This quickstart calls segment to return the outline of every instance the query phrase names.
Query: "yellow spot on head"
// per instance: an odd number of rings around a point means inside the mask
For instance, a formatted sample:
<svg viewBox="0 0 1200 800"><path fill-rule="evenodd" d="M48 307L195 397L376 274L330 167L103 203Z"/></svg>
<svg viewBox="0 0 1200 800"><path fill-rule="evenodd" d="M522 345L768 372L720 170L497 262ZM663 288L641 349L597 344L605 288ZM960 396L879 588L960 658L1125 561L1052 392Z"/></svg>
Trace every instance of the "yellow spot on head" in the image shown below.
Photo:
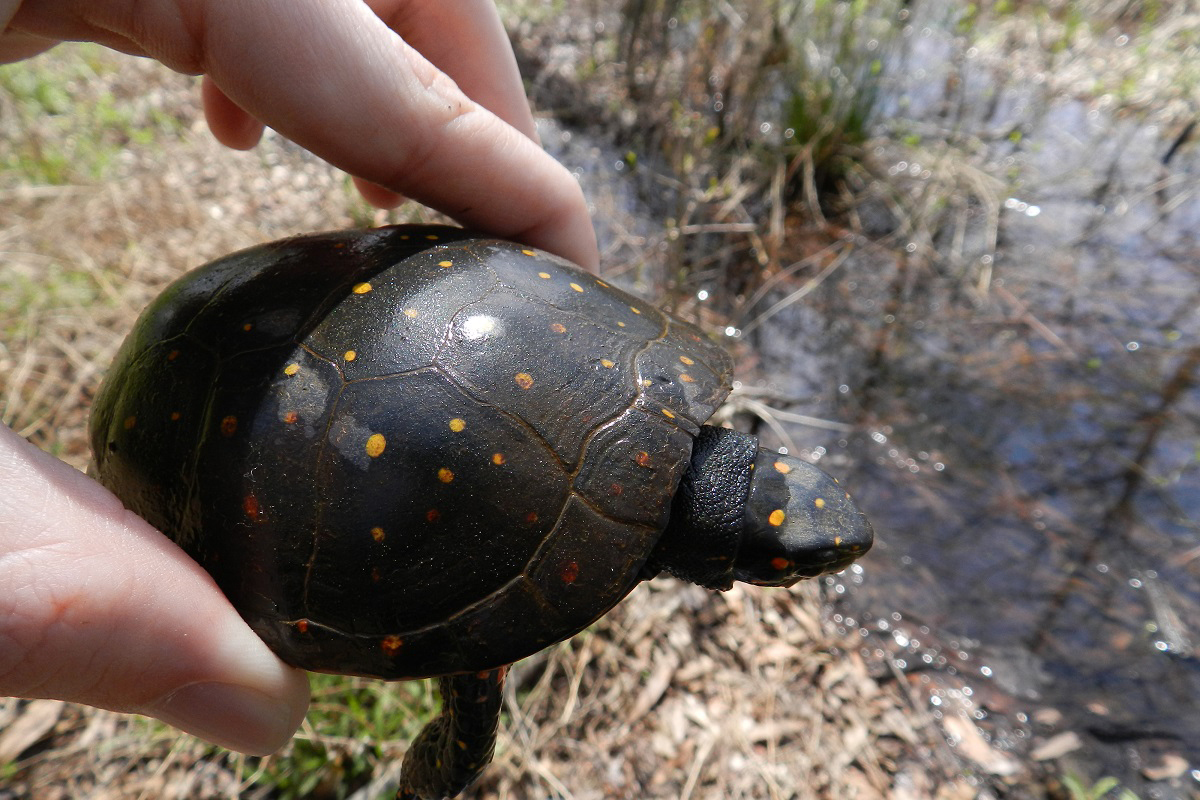
<svg viewBox="0 0 1200 800"><path fill-rule="evenodd" d="M354 361L357 357L356 351L352 350L347 350L344 355L344 360L348 362Z"/></svg>
<svg viewBox="0 0 1200 800"><path fill-rule="evenodd" d="M513 377L516 383L521 389L527 390L533 386L534 381L531 375L527 373L522 372L517 374Z"/></svg>
<svg viewBox="0 0 1200 800"><path fill-rule="evenodd" d="M573 282L568 285L575 291L581 293L584 291L583 287L576 283Z"/></svg>
<svg viewBox="0 0 1200 800"><path fill-rule="evenodd" d="M768 516L768 522L773 526L777 527L783 524L785 517L785 513L780 509L776 509Z"/></svg>
<svg viewBox="0 0 1200 800"><path fill-rule="evenodd" d="M287 365L284 369L284 374L290 377L295 375L300 371L300 366L296 363L292 363Z"/></svg>
<svg viewBox="0 0 1200 800"><path fill-rule="evenodd" d="M497 466L502 465L506 462L505 454L498 452L492 454L491 460L493 464Z"/></svg>
<svg viewBox="0 0 1200 800"><path fill-rule="evenodd" d="M684 355L679 356L679 361L688 366L694 365L694 360Z"/></svg>
<svg viewBox="0 0 1200 800"><path fill-rule="evenodd" d="M383 453L386 446L386 440L383 434L375 433L368 437L365 447L367 454L373 458L377 457Z"/></svg>
<svg viewBox="0 0 1200 800"><path fill-rule="evenodd" d="M361 295L368 293L373 289L372 285L368 282L360 282L352 288L353 293Z"/></svg>
<svg viewBox="0 0 1200 800"><path fill-rule="evenodd" d="M438 267L444 268L448 268L453 265L452 261L448 260L443 260L438 263Z"/></svg>
<svg viewBox="0 0 1200 800"><path fill-rule="evenodd" d="M790 465L783 461L779 460L772 463L775 470L782 474L789 474L792 469Z"/></svg>
<svg viewBox="0 0 1200 800"><path fill-rule="evenodd" d="M439 480L443 483L450 484L454 479L454 473L449 469L444 467L439 469L437 475Z"/></svg>
<svg viewBox="0 0 1200 800"><path fill-rule="evenodd" d="M406 309L403 313L407 318L414 319L419 316L419 312L415 309Z"/></svg>
<svg viewBox="0 0 1200 800"><path fill-rule="evenodd" d="M600 364L606 368L611 368L615 366L615 362L609 359L605 358L600 360Z"/></svg>
<svg viewBox="0 0 1200 800"><path fill-rule="evenodd" d="M382 542L385 538L385 532L382 527L376 526L371 529L370 533L375 542Z"/></svg>
<svg viewBox="0 0 1200 800"><path fill-rule="evenodd" d="M815 508L822 509L825 505L825 499L818 497L813 500Z"/></svg>
<svg viewBox="0 0 1200 800"><path fill-rule="evenodd" d="M454 418L449 421L449 426L450 430L457 433L462 431L465 429L466 425L465 421L460 418Z"/></svg>

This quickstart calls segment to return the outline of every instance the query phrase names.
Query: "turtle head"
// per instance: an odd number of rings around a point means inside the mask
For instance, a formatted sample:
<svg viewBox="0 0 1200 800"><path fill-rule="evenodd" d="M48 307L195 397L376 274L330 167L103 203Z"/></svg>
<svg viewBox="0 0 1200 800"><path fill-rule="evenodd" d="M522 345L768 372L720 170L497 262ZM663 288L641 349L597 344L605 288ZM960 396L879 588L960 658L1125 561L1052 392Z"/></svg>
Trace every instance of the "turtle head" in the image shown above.
<svg viewBox="0 0 1200 800"><path fill-rule="evenodd" d="M662 570L712 589L728 589L735 580L766 586L789 586L802 579L842 570L868 551L874 538L871 525L833 478L804 460L758 448L757 437L724 428L703 425L696 440L689 469L685 472L674 500L669 524L649 558L647 576Z"/></svg>
<svg viewBox="0 0 1200 800"><path fill-rule="evenodd" d="M733 565L733 579L764 586L789 586L802 579L843 570L871 548L874 531L866 518L836 481L818 468L793 456L774 453L764 449L757 452L744 509L742 530Z"/></svg>

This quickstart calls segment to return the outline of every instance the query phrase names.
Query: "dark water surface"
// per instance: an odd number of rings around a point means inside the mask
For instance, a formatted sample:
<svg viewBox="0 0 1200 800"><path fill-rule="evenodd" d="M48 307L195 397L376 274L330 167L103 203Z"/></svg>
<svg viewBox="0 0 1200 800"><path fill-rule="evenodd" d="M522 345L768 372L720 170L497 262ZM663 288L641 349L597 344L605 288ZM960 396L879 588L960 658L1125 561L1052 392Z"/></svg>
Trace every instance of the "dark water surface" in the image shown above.
<svg viewBox="0 0 1200 800"><path fill-rule="evenodd" d="M1035 738L1073 730L1083 741L1068 763L1093 778L1113 773L1146 797L1191 797L1200 794L1200 373L1200 136L1188 139L1179 125L1158 126L1153 115L1116 117L1089 100L1047 96L1039 81L974 68L950 35L913 29L887 113L906 119L925 141L969 137L1015 179L989 203L976 201L964 225L933 240L881 247L848 238L840 267L809 295L756 328L751 320L785 293L766 298L739 321L762 360L757 390L796 400L787 409L843 423L833 429L784 424L791 436L850 487L877 526L878 546L846 583L854 589L838 620L861 631L866 649L889 654L904 670L946 671L968 687L973 715L996 749L1026 752ZM551 149L580 172L589 193L637 217L637 194L618 179L619 155L549 126L542 133ZM968 186L971 165L921 164L897 156L891 171L919 180L927 172L960 169ZM1171 780L1144 784L1140 771L1179 756L1190 764ZM643 232L627 221L600 233L610 248Z"/></svg>

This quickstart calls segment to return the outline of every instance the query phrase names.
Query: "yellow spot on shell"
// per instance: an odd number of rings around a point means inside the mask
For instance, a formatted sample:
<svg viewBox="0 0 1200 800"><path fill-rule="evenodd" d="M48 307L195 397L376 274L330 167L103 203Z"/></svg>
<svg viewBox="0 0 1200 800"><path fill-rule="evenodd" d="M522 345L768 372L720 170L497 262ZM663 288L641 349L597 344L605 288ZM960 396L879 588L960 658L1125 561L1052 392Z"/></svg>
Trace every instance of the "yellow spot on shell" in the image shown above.
<svg viewBox="0 0 1200 800"><path fill-rule="evenodd" d="M622 321L618 321L617 323L618 327L622 327L620 328L626 327L626 323Z"/></svg>
<svg viewBox="0 0 1200 800"><path fill-rule="evenodd" d="M296 363L290 363L283 370L285 375L289 376L293 376L297 374L300 370L300 366Z"/></svg>
<svg viewBox="0 0 1200 800"><path fill-rule="evenodd" d="M373 539L377 542L382 542L385 538L385 532L382 527L376 526L371 529L370 532Z"/></svg>
<svg viewBox="0 0 1200 800"><path fill-rule="evenodd" d="M498 466L506 463L506 459L505 454L498 452L492 454L491 461L493 464Z"/></svg>
<svg viewBox="0 0 1200 800"><path fill-rule="evenodd" d="M536 256L536 252L532 250L528 249L521 249L521 253L528 256Z"/></svg>
<svg viewBox="0 0 1200 800"><path fill-rule="evenodd" d="M600 279L596 279L595 282L598 285L604 288L611 288L609 284L604 281Z"/></svg>
<svg viewBox="0 0 1200 800"><path fill-rule="evenodd" d="M609 359L605 358L600 360L600 364L606 368L612 368L615 366L615 362Z"/></svg>
<svg viewBox="0 0 1200 800"><path fill-rule="evenodd" d="M439 469L437 475L439 480L443 483L450 484L454 479L454 473L449 469L444 467Z"/></svg>
<svg viewBox="0 0 1200 800"><path fill-rule="evenodd" d="M566 333L566 327L560 323L551 323L550 327L551 331L560 334Z"/></svg>
<svg viewBox="0 0 1200 800"><path fill-rule="evenodd" d="M356 351L352 350L347 350L344 355L344 360L348 362L354 361L357 357Z"/></svg>
<svg viewBox="0 0 1200 800"><path fill-rule="evenodd" d="M681 373L679 376L680 380L685 383L694 383L695 379L687 373Z"/></svg>
<svg viewBox="0 0 1200 800"><path fill-rule="evenodd" d="M538 277L542 279L550 279L552 276L548 273L543 271L538 273Z"/></svg>
<svg viewBox="0 0 1200 800"><path fill-rule="evenodd" d="M440 237L436 234L426 234L425 239L432 241L437 241Z"/></svg>
<svg viewBox="0 0 1200 800"><path fill-rule="evenodd" d="M686 356L680 355L679 359L682 363L689 366L694 365L695 361Z"/></svg>
<svg viewBox="0 0 1200 800"><path fill-rule="evenodd" d="M534 382L533 377L527 373L522 372L517 374L513 377L516 383L521 389L527 390L533 386Z"/></svg>
<svg viewBox="0 0 1200 800"><path fill-rule="evenodd" d="M450 430L457 433L462 431L465 429L466 425L465 421L460 418L454 418L449 421L449 426Z"/></svg>
<svg viewBox="0 0 1200 800"><path fill-rule="evenodd" d="M772 463L775 470L782 474L789 474L792 469L790 465L785 462L781 461L776 461Z"/></svg>
<svg viewBox="0 0 1200 800"><path fill-rule="evenodd" d="M768 516L768 522L773 526L777 527L783 524L785 517L784 511L780 509L776 509Z"/></svg>
<svg viewBox="0 0 1200 800"><path fill-rule="evenodd" d="M676 415L669 410L664 408L662 411L663 415L670 419L675 419Z"/></svg>
<svg viewBox="0 0 1200 800"><path fill-rule="evenodd" d="M406 317L410 319L416 319L419 315L419 311L415 309L406 309L402 312Z"/></svg>
<svg viewBox="0 0 1200 800"><path fill-rule="evenodd" d="M386 440L383 434L375 433L368 437L366 442L365 449L368 455L373 458L377 457L383 453L386 446Z"/></svg>
<svg viewBox="0 0 1200 800"><path fill-rule="evenodd" d="M368 293L373 289L372 285L368 282L361 282L352 287L352 292L360 295Z"/></svg>
<svg viewBox="0 0 1200 800"><path fill-rule="evenodd" d="M575 291L581 293L584 291L583 287L576 283L573 282L568 285Z"/></svg>
<svg viewBox="0 0 1200 800"><path fill-rule="evenodd" d="M454 265L451 260L443 260L438 263L438 267L444 268L448 268Z"/></svg>
<svg viewBox="0 0 1200 800"><path fill-rule="evenodd" d="M634 313L639 315L642 314L642 311L636 307L632 306L630 306L630 310Z"/></svg>
<svg viewBox="0 0 1200 800"><path fill-rule="evenodd" d="M823 509L826 503L824 499L820 497L816 497L814 501L814 506L819 509Z"/></svg>
<svg viewBox="0 0 1200 800"><path fill-rule="evenodd" d="M221 420L220 427L220 432L227 437L231 436L236 432L238 423L236 416L228 415Z"/></svg>

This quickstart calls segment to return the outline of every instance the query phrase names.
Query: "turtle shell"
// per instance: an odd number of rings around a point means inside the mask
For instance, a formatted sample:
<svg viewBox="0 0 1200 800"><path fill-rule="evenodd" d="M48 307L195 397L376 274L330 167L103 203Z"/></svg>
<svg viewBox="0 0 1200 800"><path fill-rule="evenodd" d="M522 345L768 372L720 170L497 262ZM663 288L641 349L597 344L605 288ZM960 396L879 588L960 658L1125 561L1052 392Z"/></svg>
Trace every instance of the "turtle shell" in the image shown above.
<svg viewBox="0 0 1200 800"><path fill-rule="evenodd" d="M173 284L145 310L118 355L95 401L91 433L97 478L208 569L247 621L286 661L308 669L407 679L494 667L524 657L589 625L632 589L666 522L697 431L729 392L729 354L691 326L550 254L449 227L396 226L374 230L313 235L255 247L202 266Z"/></svg>

